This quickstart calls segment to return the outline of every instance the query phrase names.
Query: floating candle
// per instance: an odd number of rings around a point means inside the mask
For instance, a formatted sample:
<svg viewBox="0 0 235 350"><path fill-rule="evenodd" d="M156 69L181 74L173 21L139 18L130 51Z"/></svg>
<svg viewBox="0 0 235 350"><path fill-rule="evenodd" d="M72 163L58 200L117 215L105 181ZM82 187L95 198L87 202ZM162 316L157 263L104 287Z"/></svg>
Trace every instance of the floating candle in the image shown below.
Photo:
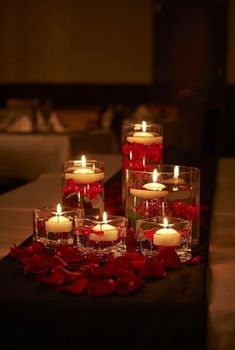
<svg viewBox="0 0 235 350"><path fill-rule="evenodd" d="M152 133L146 132L147 128L147 124L144 120L141 125L142 131L133 132L135 133L131 136L129 136L128 135L127 140L129 143L137 143L142 144L147 146L154 143L157 144L163 143L162 142L162 136L157 136L157 135Z"/></svg>
<svg viewBox="0 0 235 350"><path fill-rule="evenodd" d="M131 188L130 191L131 194L136 196L137 197L145 199L162 198L168 195L168 191L164 191L162 190L166 188L166 186L162 184L157 182L158 174L157 169L154 169L152 176L152 178L153 182L149 183L146 184L142 186L145 189L137 189Z"/></svg>
<svg viewBox="0 0 235 350"><path fill-rule="evenodd" d="M81 166L77 168L71 168L72 173L65 173L65 179L72 179L76 182L82 184L88 184L100 181L104 178L104 172L102 172L94 167L92 169L86 166L86 157L83 155L78 163Z"/></svg>
<svg viewBox="0 0 235 350"><path fill-rule="evenodd" d="M177 164L174 168L174 174L173 178L165 179L164 182L166 184L171 184L176 185L185 184L185 180L181 178L179 178L179 167Z"/></svg>
<svg viewBox="0 0 235 350"><path fill-rule="evenodd" d="M153 235L153 244L157 246L168 246L166 247L179 246L180 244L180 233L169 226L167 218L164 218L163 221L163 228L160 229L156 231Z"/></svg>
<svg viewBox="0 0 235 350"><path fill-rule="evenodd" d="M57 233L64 232L70 232L72 229L72 221L66 217L62 215L62 209L60 204L57 205L57 210L55 213L56 215L50 218L49 219L49 220L45 222L46 231L49 232Z"/></svg>
<svg viewBox="0 0 235 350"><path fill-rule="evenodd" d="M112 225L108 224L107 215L106 211L105 213L104 211L102 221L93 227L93 230L99 232L103 232L103 235L99 235L94 233L90 234L90 240L97 241L113 241L117 240L118 236L118 231L116 227Z"/></svg>

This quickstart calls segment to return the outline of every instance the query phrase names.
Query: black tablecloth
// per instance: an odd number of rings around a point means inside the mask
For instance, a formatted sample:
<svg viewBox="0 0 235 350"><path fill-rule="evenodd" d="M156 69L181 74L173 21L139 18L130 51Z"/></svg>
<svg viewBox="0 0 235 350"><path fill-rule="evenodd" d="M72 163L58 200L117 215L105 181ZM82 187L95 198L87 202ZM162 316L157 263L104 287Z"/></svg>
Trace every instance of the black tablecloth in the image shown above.
<svg viewBox="0 0 235 350"><path fill-rule="evenodd" d="M112 296L96 298L85 295L79 296L66 295L56 291L54 287L45 286L35 281L33 277L23 275L22 268L18 263L7 257L1 261L0 268L1 283L0 302L1 317L3 322L1 328L1 349L9 349L15 346L19 348L47 348L52 347L56 349L86 349L100 345L102 349L120 348L143 349L153 347L157 349L204 349L206 336L206 314L207 310L205 290L206 282L206 264L190 267L182 266L178 270L170 271L167 276L161 280L148 282L144 288L132 295L122 296Z"/></svg>
<svg viewBox="0 0 235 350"><path fill-rule="evenodd" d="M0 311L2 323L0 343L1 349L9 349L13 347L28 349L42 348L49 349L86 349L98 347L102 349L124 348L135 349L161 349L202 350L206 348L207 301L206 294L206 262L199 265L189 267L182 265L179 269L169 271L165 279L148 281L145 287L133 294L125 296L89 297L88 295L74 296L57 292L55 288L43 285L36 281L32 276L24 275L21 265L7 256L0 263ZM203 242L197 249L196 253L207 252L208 242L209 215L207 215L202 232ZM211 200L213 191L212 186L213 180L208 176L209 185L207 195Z"/></svg>

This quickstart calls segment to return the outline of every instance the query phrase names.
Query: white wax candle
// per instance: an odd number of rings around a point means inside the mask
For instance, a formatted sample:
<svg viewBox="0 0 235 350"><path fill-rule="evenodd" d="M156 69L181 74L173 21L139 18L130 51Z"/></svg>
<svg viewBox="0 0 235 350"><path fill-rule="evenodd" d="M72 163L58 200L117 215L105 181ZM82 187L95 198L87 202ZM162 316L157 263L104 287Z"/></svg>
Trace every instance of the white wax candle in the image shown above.
<svg viewBox="0 0 235 350"><path fill-rule="evenodd" d="M49 232L59 233L62 232L70 232L72 229L72 221L67 218L68 217L63 216L61 212L61 207L59 203L57 206L57 210L56 215L52 217L47 221L45 223L46 231Z"/></svg>
<svg viewBox="0 0 235 350"><path fill-rule="evenodd" d="M153 244L157 246L168 246L166 247L179 246L180 244L180 236L179 232L169 227L168 225L167 218L165 222L163 225L164 227L156 231L153 235Z"/></svg>
<svg viewBox="0 0 235 350"><path fill-rule="evenodd" d="M146 145L154 144L152 143L158 144L162 143L162 136L158 136L152 133L148 132L146 132L147 128L147 126L146 122L143 121L141 127L142 127L142 131L133 132L135 133L131 136L129 136L128 135L127 140L129 143L138 143L148 146Z"/></svg>
<svg viewBox="0 0 235 350"><path fill-rule="evenodd" d="M105 178L104 177L104 172L102 172L98 169L92 169L88 167L86 167L86 159L84 155L83 155L81 159L81 167L79 168L70 168L71 173L65 173L65 180L72 179L76 182L82 184L88 184L100 181Z"/></svg>
<svg viewBox="0 0 235 350"><path fill-rule="evenodd" d="M153 182L142 185L143 189L135 189L131 188L130 191L131 194L136 196L137 197L145 199L162 198L168 195L168 191L164 191L162 190L166 188L166 186L162 184L157 182L158 174L157 169L154 169L152 176L152 178Z"/></svg>
<svg viewBox="0 0 235 350"><path fill-rule="evenodd" d="M97 241L113 241L117 240L118 236L118 231L115 226L111 225L107 223L107 219L106 212L104 212L103 215L103 221L99 223L93 227L93 230L98 232L101 231L103 232L103 235L100 235L100 236L94 233L90 234L90 240Z"/></svg>
<svg viewBox="0 0 235 350"><path fill-rule="evenodd" d="M131 188L130 191L131 194L139 198L146 199L162 198L168 195L168 191L154 190L149 190L137 189Z"/></svg>

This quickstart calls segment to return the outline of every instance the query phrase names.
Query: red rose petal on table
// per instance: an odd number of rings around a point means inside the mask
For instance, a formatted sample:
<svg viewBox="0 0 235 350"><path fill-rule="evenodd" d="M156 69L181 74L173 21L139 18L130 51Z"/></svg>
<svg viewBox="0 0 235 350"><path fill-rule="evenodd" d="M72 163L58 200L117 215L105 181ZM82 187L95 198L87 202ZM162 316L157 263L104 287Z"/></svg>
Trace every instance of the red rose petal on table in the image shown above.
<svg viewBox="0 0 235 350"><path fill-rule="evenodd" d="M14 244L12 244L14 245L10 247L10 256L13 258L18 259L22 253L22 249L18 247Z"/></svg>
<svg viewBox="0 0 235 350"><path fill-rule="evenodd" d="M64 283L65 279L65 278L61 271L55 270L57 271L52 272L49 276L43 276L39 277L39 281L42 283L43 283L54 286L60 286Z"/></svg>
<svg viewBox="0 0 235 350"><path fill-rule="evenodd" d="M189 266L199 265L201 262L202 264L203 258L202 256L197 256L193 257L185 263Z"/></svg>
<svg viewBox="0 0 235 350"><path fill-rule="evenodd" d="M145 261L145 257L141 254L137 252L128 252L124 255L131 261L134 271L136 271L137 272L141 270Z"/></svg>
<svg viewBox="0 0 235 350"><path fill-rule="evenodd" d="M33 255L33 254L38 253L44 250L45 246L40 242L35 242L37 241L31 243L31 244L26 247L18 247L14 244L10 249L10 253L11 257L21 260L22 257Z"/></svg>
<svg viewBox="0 0 235 350"><path fill-rule="evenodd" d="M27 246L28 247L23 248L23 254L26 255L30 255L40 252L45 249L45 245L43 243L35 241L34 241Z"/></svg>
<svg viewBox="0 0 235 350"><path fill-rule="evenodd" d="M85 291L87 288L88 282L86 278L82 277L75 282L69 285L64 287L60 287L59 290L60 291L61 291L76 295L80 295L85 292Z"/></svg>
<svg viewBox="0 0 235 350"><path fill-rule="evenodd" d="M85 263L88 264L95 264L99 265L101 263L102 259L103 258L93 254L88 254L90 255L86 258ZM84 258L83 259L84 261Z"/></svg>
<svg viewBox="0 0 235 350"><path fill-rule="evenodd" d="M102 266L102 267L100 271L100 275L104 277L111 278L116 278L120 275L119 274L117 265L113 262L109 262Z"/></svg>
<svg viewBox="0 0 235 350"><path fill-rule="evenodd" d="M26 273L43 274L47 274L49 271L49 267L47 263L47 257L44 256L46 255L40 254L35 254L35 255L23 257L21 258L21 262L24 267L24 272Z"/></svg>
<svg viewBox="0 0 235 350"><path fill-rule="evenodd" d="M118 275L119 279L128 279L132 278L133 274L134 275L133 271L131 271L123 269L118 268Z"/></svg>
<svg viewBox="0 0 235 350"><path fill-rule="evenodd" d="M128 258L124 256L119 256L121 257L117 257L114 262L116 266L120 268L121 269L127 270L129 271L133 271L133 267L131 262Z"/></svg>
<svg viewBox="0 0 235 350"><path fill-rule="evenodd" d="M68 246L58 245L55 250L55 254L60 257L64 260L66 261L64 262L70 263L80 261L84 258L79 254L79 252L76 247L70 246Z"/></svg>
<svg viewBox="0 0 235 350"><path fill-rule="evenodd" d="M173 268L171 269L178 268L180 265L181 267L181 262L175 250L175 248L171 247L159 247L159 257L163 260L165 268Z"/></svg>
<svg viewBox="0 0 235 350"><path fill-rule="evenodd" d="M64 276L65 282L73 282L82 276L82 272L78 271L74 272L68 270L60 266L56 266L52 271L53 273L56 272L57 272Z"/></svg>
<svg viewBox="0 0 235 350"><path fill-rule="evenodd" d="M96 264L88 264L81 267L82 274L83 273L86 277L86 278L91 279L95 278L94 277L99 275L101 270L101 269L100 265Z"/></svg>
<svg viewBox="0 0 235 350"><path fill-rule="evenodd" d="M56 267L57 266L65 267L68 265L65 261L65 260L60 257L61 256L54 255L56 256L52 256L48 261L48 265L52 268Z"/></svg>
<svg viewBox="0 0 235 350"><path fill-rule="evenodd" d="M165 272L163 263L161 260L157 259L147 259L144 263L144 264L141 270L140 271L140 276L144 278L162 278L166 276L166 272Z"/></svg>
<svg viewBox="0 0 235 350"><path fill-rule="evenodd" d="M117 294L121 295L125 295L133 292L137 290L142 287L145 283L143 279L141 277L134 275L131 276L131 277L123 279L116 281L115 289L114 290Z"/></svg>
<svg viewBox="0 0 235 350"><path fill-rule="evenodd" d="M114 289L114 285L113 281L103 280L93 280L89 285L87 291L88 295L93 296L105 296L111 294Z"/></svg>

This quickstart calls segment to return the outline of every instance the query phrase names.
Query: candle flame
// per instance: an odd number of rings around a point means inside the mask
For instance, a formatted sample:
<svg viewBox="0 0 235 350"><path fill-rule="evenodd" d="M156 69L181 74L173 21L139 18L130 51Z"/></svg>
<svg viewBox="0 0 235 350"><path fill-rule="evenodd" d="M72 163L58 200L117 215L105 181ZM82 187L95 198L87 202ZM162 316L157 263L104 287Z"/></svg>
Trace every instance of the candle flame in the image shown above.
<svg viewBox="0 0 235 350"><path fill-rule="evenodd" d="M177 164L174 168L174 179L178 179L179 175L179 167Z"/></svg>
<svg viewBox="0 0 235 350"><path fill-rule="evenodd" d="M103 222L106 223L107 221L107 213L105 212L103 212Z"/></svg>
<svg viewBox="0 0 235 350"><path fill-rule="evenodd" d="M83 168L87 167L86 166L86 159L85 155L82 155L81 160L82 169Z"/></svg>
<svg viewBox="0 0 235 350"><path fill-rule="evenodd" d="M141 125L143 133L144 132L146 132L147 128L147 124L144 120Z"/></svg>
<svg viewBox="0 0 235 350"><path fill-rule="evenodd" d="M129 156L130 160L132 160L132 152L131 150Z"/></svg>
<svg viewBox="0 0 235 350"><path fill-rule="evenodd" d="M57 210L56 215L59 215L57 216L61 215L62 211L61 205L59 204L57 204Z"/></svg>
<svg viewBox="0 0 235 350"><path fill-rule="evenodd" d="M168 220L165 216L163 219L163 223L164 227L168 227Z"/></svg>
<svg viewBox="0 0 235 350"><path fill-rule="evenodd" d="M143 159L143 166L144 168L146 164L145 157Z"/></svg>
<svg viewBox="0 0 235 350"><path fill-rule="evenodd" d="M157 182L158 177L158 173L157 169L154 169L153 171L152 178L153 182Z"/></svg>

